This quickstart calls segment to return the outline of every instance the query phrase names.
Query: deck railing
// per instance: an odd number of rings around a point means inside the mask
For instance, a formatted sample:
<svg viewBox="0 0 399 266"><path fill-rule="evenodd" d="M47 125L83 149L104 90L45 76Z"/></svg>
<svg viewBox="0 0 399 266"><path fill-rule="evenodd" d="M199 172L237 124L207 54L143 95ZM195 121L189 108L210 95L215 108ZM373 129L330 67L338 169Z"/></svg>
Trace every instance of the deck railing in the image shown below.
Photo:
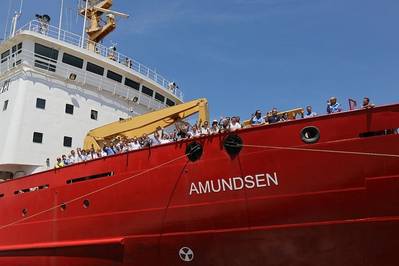
<svg viewBox="0 0 399 266"><path fill-rule="evenodd" d="M64 42L88 50L88 47L95 47L94 53L98 54L108 59L116 62L130 68L135 73L146 77L160 85L165 90L175 95L178 99L183 100L183 92L178 88L170 88L171 81L168 80L156 71L125 55L98 43L94 43L86 38L82 39L80 35L70 32L64 30L54 26L46 24L36 20L32 20L17 30L15 34L19 34L25 31L29 31L41 34Z"/></svg>

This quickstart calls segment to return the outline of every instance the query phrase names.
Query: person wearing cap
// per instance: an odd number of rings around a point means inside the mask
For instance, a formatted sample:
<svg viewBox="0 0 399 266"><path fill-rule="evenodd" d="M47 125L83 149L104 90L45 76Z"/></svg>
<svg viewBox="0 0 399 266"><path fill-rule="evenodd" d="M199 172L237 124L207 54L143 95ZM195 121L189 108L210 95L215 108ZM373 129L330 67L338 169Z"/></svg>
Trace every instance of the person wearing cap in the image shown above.
<svg viewBox="0 0 399 266"><path fill-rule="evenodd" d="M331 97L327 102L327 112L328 114L337 113L343 111L342 107L341 106L337 101L336 97Z"/></svg>
<svg viewBox="0 0 399 266"><path fill-rule="evenodd" d="M210 130L211 134L218 134L220 130L219 129L218 122L217 120L213 120L213 122L212 122Z"/></svg>
<svg viewBox="0 0 399 266"><path fill-rule="evenodd" d="M265 119L262 116L260 110L257 110L252 116L250 122L251 120L251 125L260 125L265 123Z"/></svg>

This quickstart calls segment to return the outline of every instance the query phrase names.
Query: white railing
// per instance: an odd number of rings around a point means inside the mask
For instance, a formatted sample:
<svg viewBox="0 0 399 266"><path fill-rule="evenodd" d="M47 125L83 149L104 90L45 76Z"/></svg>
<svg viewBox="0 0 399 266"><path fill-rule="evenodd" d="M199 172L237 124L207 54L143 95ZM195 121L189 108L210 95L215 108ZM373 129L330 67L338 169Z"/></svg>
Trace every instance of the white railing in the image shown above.
<svg viewBox="0 0 399 266"><path fill-rule="evenodd" d="M177 88L170 89L169 85L171 82L158 73L156 70L153 70L137 61L131 58L109 48L101 44L93 42L84 37L83 43L80 35L72 33L51 25L46 25L36 20L32 20L16 31L16 35L25 31L29 31L45 35L47 36L88 50L88 47L95 47L95 53L121 64L132 69L135 73L146 77L160 85L166 91L175 95L178 99L183 100L183 92Z"/></svg>
<svg viewBox="0 0 399 266"><path fill-rule="evenodd" d="M0 63L0 76L6 75L17 68L17 67L22 65L42 72L47 75L58 78L60 80L83 85L90 87L91 89L105 91L110 93L115 96L125 100L130 101L132 105L137 104L141 104L149 108L156 110L166 107L165 103L159 101L121 83L111 80L104 76L100 76L96 74L87 71L83 69L79 69L75 67L59 63L55 63L55 60L40 55L40 58L35 56L35 52L23 49L12 54L5 58L3 63ZM76 80L69 80L69 77L72 73L76 75ZM133 99L137 96L137 102L133 103Z"/></svg>

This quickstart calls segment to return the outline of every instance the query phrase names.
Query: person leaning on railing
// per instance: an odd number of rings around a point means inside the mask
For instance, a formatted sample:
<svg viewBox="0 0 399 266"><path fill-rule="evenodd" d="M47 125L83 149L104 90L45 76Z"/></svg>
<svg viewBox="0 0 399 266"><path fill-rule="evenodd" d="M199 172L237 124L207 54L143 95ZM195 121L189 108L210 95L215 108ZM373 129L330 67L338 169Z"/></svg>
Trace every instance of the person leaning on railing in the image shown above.
<svg viewBox="0 0 399 266"><path fill-rule="evenodd" d="M335 97L331 97L327 102L327 113L329 114L341 112L343 111L343 109L339 103L337 102L337 98Z"/></svg>
<svg viewBox="0 0 399 266"><path fill-rule="evenodd" d="M364 97L363 100L362 109L367 109L374 108L375 106L375 105L371 103L369 98L368 97Z"/></svg>
<svg viewBox="0 0 399 266"><path fill-rule="evenodd" d="M265 123L265 119L263 118L260 110L256 110L255 114L252 114L251 119L250 118L251 125L260 125Z"/></svg>
<svg viewBox="0 0 399 266"><path fill-rule="evenodd" d="M241 124L239 122L239 118L235 116L233 116L230 121L229 130L232 132L238 130L242 128Z"/></svg>

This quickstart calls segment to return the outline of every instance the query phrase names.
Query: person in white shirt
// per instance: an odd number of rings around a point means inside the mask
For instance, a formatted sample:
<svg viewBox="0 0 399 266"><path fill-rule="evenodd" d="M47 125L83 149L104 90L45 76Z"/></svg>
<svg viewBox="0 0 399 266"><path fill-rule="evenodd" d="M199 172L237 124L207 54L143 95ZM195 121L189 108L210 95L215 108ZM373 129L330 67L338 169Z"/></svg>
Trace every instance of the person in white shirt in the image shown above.
<svg viewBox="0 0 399 266"><path fill-rule="evenodd" d="M189 132L190 137L199 137L201 133L196 124L194 124Z"/></svg>
<svg viewBox="0 0 399 266"><path fill-rule="evenodd" d="M209 135L210 133L209 123L208 121L204 121L201 127L201 133L199 134L204 135Z"/></svg>
<svg viewBox="0 0 399 266"><path fill-rule="evenodd" d="M141 145L140 147L140 143L139 143L137 138L135 137L130 141L129 146L129 150L131 151L140 149Z"/></svg>
<svg viewBox="0 0 399 266"><path fill-rule="evenodd" d="M90 159L87 155L86 151L85 150L81 150L80 153L77 154L80 156L81 161L86 161Z"/></svg>
<svg viewBox="0 0 399 266"><path fill-rule="evenodd" d="M308 118L317 116L317 113L313 112L312 109L312 105L311 107L310 105L306 107L306 113L304 114L304 118Z"/></svg>
<svg viewBox="0 0 399 266"><path fill-rule="evenodd" d="M71 164L78 163L80 162L80 158L79 157L75 152L74 150L71 150L69 158Z"/></svg>
<svg viewBox="0 0 399 266"><path fill-rule="evenodd" d="M210 129L211 134L218 134L220 130L219 129L218 121L217 120L213 120L212 125Z"/></svg>
<svg viewBox="0 0 399 266"><path fill-rule="evenodd" d="M229 128L231 132L235 131L242 128L240 123L238 121L237 117L232 117L230 121L230 123Z"/></svg>

